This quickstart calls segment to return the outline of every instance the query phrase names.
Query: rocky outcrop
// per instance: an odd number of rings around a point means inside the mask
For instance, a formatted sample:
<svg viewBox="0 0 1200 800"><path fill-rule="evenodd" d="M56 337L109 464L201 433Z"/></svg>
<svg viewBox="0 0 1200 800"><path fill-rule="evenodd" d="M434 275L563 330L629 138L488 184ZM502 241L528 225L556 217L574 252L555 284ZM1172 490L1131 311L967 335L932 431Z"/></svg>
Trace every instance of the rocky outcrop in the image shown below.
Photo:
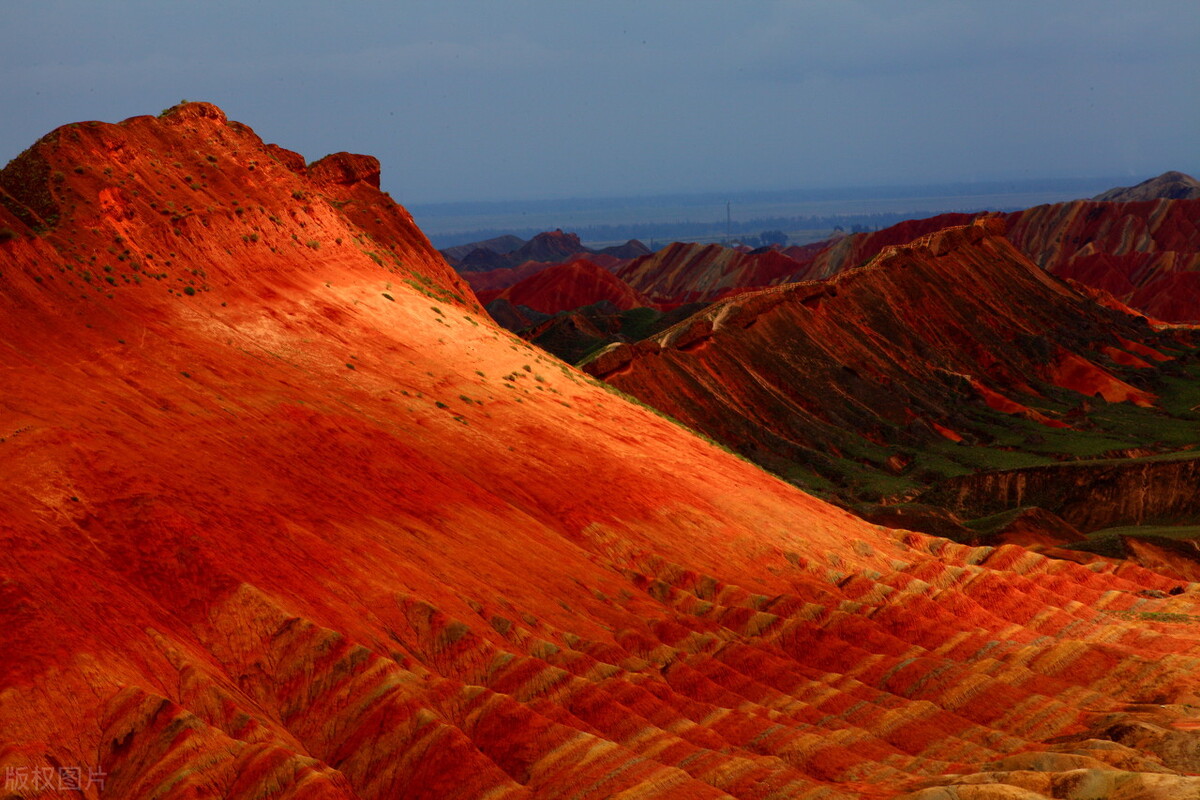
<svg viewBox="0 0 1200 800"><path fill-rule="evenodd" d="M589 254L594 252L582 245L577 234L557 230L541 233L512 249L508 249L509 240L501 238L498 246L481 243L463 255L455 257L452 251L443 251L453 254L448 256L456 268L463 272L484 271L518 266L527 262L562 263L576 256Z"/></svg>
<svg viewBox="0 0 1200 800"><path fill-rule="evenodd" d="M1200 520L1200 457L1181 456L1172 458L1115 460L1095 462L1075 462L1014 470L987 472L947 479L923 497L925 501L949 508L966 517L981 517L1019 506L1038 506L1053 512L1084 533L1110 527Z"/></svg>
<svg viewBox="0 0 1200 800"><path fill-rule="evenodd" d="M596 251L598 254L607 256L624 261L649 255L653 252L644 244L640 240L632 239L621 245L615 245L603 248Z"/></svg>
<svg viewBox="0 0 1200 800"><path fill-rule="evenodd" d="M350 187L360 182L379 190L381 170L378 159L370 156L342 152L329 155L308 166L309 177L316 182L329 185Z"/></svg>
<svg viewBox="0 0 1200 800"><path fill-rule="evenodd" d="M540 233L508 255L510 263L515 265L526 261L557 262L564 261L575 255L588 252L587 248L582 245L577 234L558 230Z"/></svg>

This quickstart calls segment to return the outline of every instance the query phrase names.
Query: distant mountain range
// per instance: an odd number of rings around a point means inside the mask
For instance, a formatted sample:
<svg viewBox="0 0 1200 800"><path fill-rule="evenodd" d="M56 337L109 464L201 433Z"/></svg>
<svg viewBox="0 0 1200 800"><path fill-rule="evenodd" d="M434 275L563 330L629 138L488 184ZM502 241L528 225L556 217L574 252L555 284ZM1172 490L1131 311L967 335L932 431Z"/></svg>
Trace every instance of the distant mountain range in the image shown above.
<svg viewBox="0 0 1200 800"><path fill-rule="evenodd" d="M970 538L969 515L1006 511L961 479L962 492L976 492L969 504L933 487L1002 464L1036 467L1048 459L1137 451L1141 456L1177 451L1195 440L1192 405L1173 383L1190 357L1186 337L1166 346L1185 349L1167 357L1146 336L1148 319L1200 320L1200 202L1151 198L1137 201L1078 201L999 215L952 214L905 222L877 232L846 235L802 248L735 249L678 242L646 256L608 265L614 276L600 284L558 266L551 292L521 270L536 267L535 276L550 274L543 263L507 271L517 281L500 290L481 291L480 296L501 323L569 360L585 362L587 370L805 486L882 520L892 512L865 503L915 501L922 492L937 502L907 514L905 524ZM867 329L890 333L872 346L874 355L908 367L863 383L859 356L830 356L825 373L817 350L796 349L807 315L765 326L766 331L785 331L783 340L732 344L737 325L711 340L736 349L727 356L709 344L714 319L760 319L745 308L779 308L771 287L794 288L813 302L826 291L837 300L830 324L851 325L866 312L852 309L848 286L860 292L876 262L905 247L927 252L921 241L973 223L1006 237L1023 255L968 255L974 245L951 249L972 263L1005 264L986 279L967 279L976 268L958 264L945 273L905 268L910 283L863 299L863 309L917 309L937 286L951 290L936 304L980 325L1003 306L1019 316L996 319L988 333L953 332L949 320L931 322L956 344L949 350L930 333L901 332L905 323L868 316ZM939 368L968 382L955 389L939 386L935 408L960 391L977 410L931 421L914 400L898 418L871 406L876 401L901 402L907 380L916 388L940 385L914 368L935 353L954 354L964 347L981 361ZM1169 489L1152 509L1101 512L1102 504L1085 503L1096 516L1083 520L1065 506L1075 500L1051 477L1061 501L1041 500L1085 532L1148 515L1187 520L1197 509L1169 511L1181 496ZM1162 441L1124 434L1131 420L1107 415L1109 404L1129 401L1153 410L1138 412L1147 431L1164 411L1150 385L1166 390L1177 436ZM1028 316L1042 306L1041 320L1069 320L1067 339L1056 344L1048 329L1027 330ZM812 334L814 342L873 342L864 329L832 329ZM1044 268L1069 282L1051 291L1036 282L1019 291L1018 276L1039 274ZM1024 444L996 431L1013 425L1002 417L1014 414L1035 423ZM1032 347L1016 362L1003 352L1011 346ZM748 371L755 379L742 389L732 377ZM650 380L637 365L644 363L663 374ZM1102 406L1070 396L1101 394ZM498 286L507 272L497 269L487 279ZM887 356L901 341L916 349ZM1023 329L1021 343L999 344ZM1130 475L1145 467L1135 459L1127 464ZM1078 497L1090 497L1090 483L1083 482ZM1036 433L1038 424L1067 432ZM1177 179L1155 184L1169 193ZM1001 378L998 365L1018 363ZM1075 298L1070 311L1060 304L1066 295ZM945 438L973 446L947 448ZM707 357L729 359L706 367Z"/></svg>
<svg viewBox="0 0 1200 800"><path fill-rule="evenodd" d="M582 245L577 234L565 233L561 229L542 233L525 242L511 235L459 246L441 251L448 262L461 272L479 272L517 266L527 262L558 263L575 256L590 255L610 256L616 258L631 258L650 253L649 249L639 241L631 240L623 245L595 250Z"/></svg>

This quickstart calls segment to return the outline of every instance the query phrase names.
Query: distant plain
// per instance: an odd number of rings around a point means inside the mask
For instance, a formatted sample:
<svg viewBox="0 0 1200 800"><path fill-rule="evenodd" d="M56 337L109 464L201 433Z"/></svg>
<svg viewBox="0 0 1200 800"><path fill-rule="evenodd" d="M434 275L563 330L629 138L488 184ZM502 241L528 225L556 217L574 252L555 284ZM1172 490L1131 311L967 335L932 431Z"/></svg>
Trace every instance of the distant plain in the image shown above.
<svg viewBox="0 0 1200 800"><path fill-rule="evenodd" d="M1089 197L1130 179L1112 176L1103 178L1034 180L919 186L871 187L590 198L575 198L408 205L408 209L436 247L447 247L509 233L526 238L546 230L561 229L578 233L586 245L602 247L636 238L657 246L676 240L706 242L757 234L766 229L784 231L794 245L827 238L838 224L848 231L854 226L882 227L907 218L920 218L948 212L1005 211Z"/></svg>

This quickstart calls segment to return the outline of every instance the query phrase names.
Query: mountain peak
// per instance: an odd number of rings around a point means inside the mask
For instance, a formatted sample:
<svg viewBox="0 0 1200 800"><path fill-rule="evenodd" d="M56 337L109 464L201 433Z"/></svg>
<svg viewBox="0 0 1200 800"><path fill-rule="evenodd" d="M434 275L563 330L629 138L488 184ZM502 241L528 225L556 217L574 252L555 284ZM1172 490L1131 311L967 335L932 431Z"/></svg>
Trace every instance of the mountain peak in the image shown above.
<svg viewBox="0 0 1200 800"><path fill-rule="evenodd" d="M223 111L211 103L184 103L155 116L136 116L118 123L86 122L61 126L0 169L0 223L36 247L70 248L66 263L51 267L47 258L31 278L30 296L57 295L61 304L94 299L139 305L174 302L168 295L213 293L221 301L279 291L283 284L299 281L364 278L407 281L454 302L472 306L470 290L430 247L408 213L379 189L380 163L372 156L339 152L307 165L301 154L265 142L247 125L228 120Z"/></svg>
<svg viewBox="0 0 1200 800"><path fill-rule="evenodd" d="M376 189L380 188L381 167L378 159L372 156L341 152L328 155L308 166L309 175L315 181L328 185L348 187L360 182Z"/></svg>
<svg viewBox="0 0 1200 800"><path fill-rule="evenodd" d="M1093 200L1115 202L1131 202L1162 199L1191 199L1200 198L1200 181L1184 173L1176 171L1169 171L1130 187L1117 187L1095 196Z"/></svg>
<svg viewBox="0 0 1200 800"><path fill-rule="evenodd" d="M215 120L221 124L228 124L228 119L224 111L214 104L201 101L181 101L181 103L164 110L158 117L176 122L183 122L196 119L210 119Z"/></svg>

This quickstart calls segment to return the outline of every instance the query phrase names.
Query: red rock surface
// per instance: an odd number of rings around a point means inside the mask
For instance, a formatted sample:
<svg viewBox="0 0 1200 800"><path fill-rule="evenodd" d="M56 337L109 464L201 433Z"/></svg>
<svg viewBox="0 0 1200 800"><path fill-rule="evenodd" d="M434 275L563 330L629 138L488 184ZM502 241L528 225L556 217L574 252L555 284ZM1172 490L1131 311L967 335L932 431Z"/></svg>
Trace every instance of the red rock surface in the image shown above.
<svg viewBox="0 0 1200 800"><path fill-rule="evenodd" d="M821 463L822 454L843 452L858 444L897 445L936 435L961 442L970 408L984 406L1004 414L1021 415L1049 427L1068 428L1068 422L1032 408L1049 386L1149 407L1156 396L1122 380L1101 364L1126 341L1148 350L1158 337L1143 320L1104 308L1036 267L1001 236L1004 221L995 217L932 234L902 247L889 247L866 267L839 274L829 281L787 285L724 299L660 335L636 344L613 346L587 365L589 371L707 434L772 464ZM880 469L896 470L880 455Z"/></svg>
<svg viewBox="0 0 1200 800"><path fill-rule="evenodd" d="M563 264L558 264L537 272L504 290L497 295L515 305L523 305L540 312L552 314L562 311L571 310L606 300L622 310L653 305L647 298L609 271L587 259L576 259Z"/></svg>
<svg viewBox="0 0 1200 800"><path fill-rule="evenodd" d="M528 261L513 267L505 267L482 272L467 272L462 274L463 279L478 293L489 291L497 293L559 263L568 263L579 260L584 260L614 273L626 261L604 254L594 253L573 255L564 262L548 262Z"/></svg>
<svg viewBox="0 0 1200 800"><path fill-rule="evenodd" d="M464 272L462 277L478 295L482 291L491 291L497 295L515 283L520 283L530 276L554 266L554 261L526 261L526 263L516 266L504 266L497 270L489 270L485 272Z"/></svg>
<svg viewBox="0 0 1200 800"><path fill-rule="evenodd" d="M1036 263L1062 277L1111 294L1114 299L1157 319L1175 322L1200 322L1200 199L1152 199L1135 202L1078 201L1037 207L1005 215L1009 239ZM720 246L676 243L620 267L617 272L622 279L661 305L714 300L751 289L792 282L824 279L867 263L886 248L904 244L944 228L966 224L980 215L951 213L908 221L871 233L854 234L802 247L746 253ZM480 283L478 289L502 288Z"/></svg>
<svg viewBox="0 0 1200 800"><path fill-rule="evenodd" d="M713 300L744 288L768 285L781 276L793 274L799 267L799 263L777 251L771 250L752 253L744 253L714 244L709 245L674 243L652 254L634 260L617 271L617 275L636 290L641 292L656 302L681 304L696 301Z"/></svg>
<svg viewBox="0 0 1200 800"><path fill-rule="evenodd" d="M186 104L164 117L60 128L3 171L0 255L0 389L0 773L9 781L65 766L104 776L78 794L88 798L886 798L927 783L967 782L997 791L1067 782L1085 764L1091 783L1195 793L1195 678L1197 593L1166 594L1177 582L1136 567L1054 561L1016 547L972 548L868 524L805 495L554 362L492 325L406 215L372 186L370 162L348 157L310 168L205 104ZM17 797L62 795L6 784Z"/></svg>
<svg viewBox="0 0 1200 800"><path fill-rule="evenodd" d="M1200 199L1168 199L1126 203L1083 201L1040 206L1006 215L1008 238L1035 263L1058 275L1107 292L1117 299L1155 318L1177 322L1200 322ZM971 215L949 214L923 220L907 221L878 232L844 237L817 256L807 270L781 280L826 277L862 264L889 246L905 243L934 230L969 220Z"/></svg>
<svg viewBox="0 0 1200 800"><path fill-rule="evenodd" d="M907 244L918 238L949 227L959 226L970 223L977 215L957 213L945 213L934 217L903 221L887 228L870 233L853 234L834 240L813 258L812 262L802 271L785 277L783 281L824 279L851 268L865 264L888 247Z"/></svg>
<svg viewBox="0 0 1200 800"><path fill-rule="evenodd" d="M1034 208L1010 216L1009 237L1038 263L1054 273L1109 291L1119 299L1155 317L1176 322L1200 321L1200 200L1153 200L1127 203L1079 202Z"/></svg>

